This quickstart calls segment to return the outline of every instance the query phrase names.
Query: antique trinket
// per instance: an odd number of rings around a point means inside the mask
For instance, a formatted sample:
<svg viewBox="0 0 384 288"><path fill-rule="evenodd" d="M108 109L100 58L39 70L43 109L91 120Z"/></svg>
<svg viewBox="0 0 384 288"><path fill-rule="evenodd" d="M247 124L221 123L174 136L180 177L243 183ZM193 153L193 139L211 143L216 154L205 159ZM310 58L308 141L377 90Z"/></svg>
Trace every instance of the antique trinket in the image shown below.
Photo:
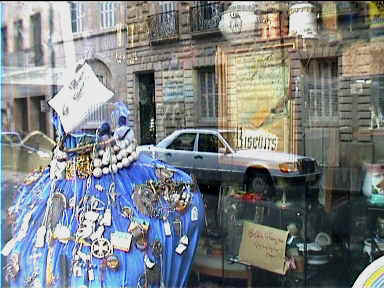
<svg viewBox="0 0 384 288"><path fill-rule="evenodd" d="M198 208L195 206L194 206L191 211L191 221L197 221L198 219Z"/></svg>
<svg viewBox="0 0 384 288"><path fill-rule="evenodd" d="M175 232L178 237L180 237L182 233L182 223L180 217L176 217L173 222Z"/></svg>
<svg viewBox="0 0 384 288"><path fill-rule="evenodd" d="M110 243L107 239L103 238L101 238L93 241L91 245L91 250L92 256L93 256L100 259L104 258L112 253L112 247Z"/></svg>
<svg viewBox="0 0 384 288"><path fill-rule="evenodd" d="M15 279L20 269L19 264L19 254L14 253L10 255L7 260L7 265L3 268L5 271L5 278L8 282Z"/></svg>
<svg viewBox="0 0 384 288"><path fill-rule="evenodd" d="M113 255L109 255L106 259L106 266L110 269L114 271L118 270L120 264L119 261L118 257L116 255L112 254Z"/></svg>
<svg viewBox="0 0 384 288"><path fill-rule="evenodd" d="M116 231L111 233L111 244L113 247L113 248L127 252L129 252L131 246L132 238L132 234L130 233L128 233Z"/></svg>

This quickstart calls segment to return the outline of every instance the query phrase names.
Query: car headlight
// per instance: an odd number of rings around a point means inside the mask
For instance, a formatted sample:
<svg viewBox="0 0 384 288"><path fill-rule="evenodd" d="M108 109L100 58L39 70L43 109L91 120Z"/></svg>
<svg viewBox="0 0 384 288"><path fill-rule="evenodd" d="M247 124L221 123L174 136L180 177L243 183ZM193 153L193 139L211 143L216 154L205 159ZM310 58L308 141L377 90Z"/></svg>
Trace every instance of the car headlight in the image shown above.
<svg viewBox="0 0 384 288"><path fill-rule="evenodd" d="M285 162L287 163L283 163L279 164L279 169L280 167L281 172L285 173L298 172L298 166L296 162Z"/></svg>

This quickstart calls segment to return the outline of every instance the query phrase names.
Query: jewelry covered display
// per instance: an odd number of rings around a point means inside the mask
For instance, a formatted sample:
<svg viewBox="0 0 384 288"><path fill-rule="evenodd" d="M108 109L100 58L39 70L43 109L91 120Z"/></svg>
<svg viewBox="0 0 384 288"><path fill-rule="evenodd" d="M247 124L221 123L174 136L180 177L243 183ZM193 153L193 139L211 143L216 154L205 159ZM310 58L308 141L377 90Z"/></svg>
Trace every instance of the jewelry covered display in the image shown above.
<svg viewBox="0 0 384 288"><path fill-rule="evenodd" d="M130 129L128 138L126 133L110 133L115 136L101 138L98 134L92 135L70 131L72 123L67 122L66 127L62 126L60 113L54 113L53 122L60 138L56 147L49 167L31 173L22 184L17 199L7 212L13 221L12 237L2 249L2 254L7 257L5 276L11 287L182 287L186 286L204 221L204 206L199 188L189 175L161 161L136 153L136 142ZM117 103L113 115L127 118L127 111L123 104ZM75 101L87 96L87 83L80 83L84 91L75 91ZM83 73L79 81L91 81L94 75L88 75L89 71L81 68L75 74ZM67 109L59 109L53 104L54 110L70 114L71 105L65 102ZM87 117L74 122L77 130ZM115 123L108 123L113 130ZM55 97L64 97L60 92Z"/></svg>

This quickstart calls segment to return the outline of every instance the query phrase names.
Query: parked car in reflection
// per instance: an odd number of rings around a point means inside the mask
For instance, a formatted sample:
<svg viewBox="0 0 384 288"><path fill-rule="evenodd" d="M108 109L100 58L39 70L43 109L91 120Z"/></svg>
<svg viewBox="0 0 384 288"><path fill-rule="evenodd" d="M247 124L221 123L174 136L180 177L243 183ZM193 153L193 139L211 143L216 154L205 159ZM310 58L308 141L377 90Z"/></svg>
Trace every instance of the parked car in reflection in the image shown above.
<svg viewBox="0 0 384 288"><path fill-rule="evenodd" d="M209 129L181 129L174 132L155 145L143 145L138 147L138 151L163 161L194 175L199 184L209 184L213 185L228 184L236 184L245 187L247 191L261 193L265 195L272 195L276 190L277 186L281 186L308 182L311 186L319 181L321 174L321 169L314 158L281 152L258 150L238 150L236 143L238 138L237 131Z"/></svg>
<svg viewBox="0 0 384 288"><path fill-rule="evenodd" d="M49 164L51 157L51 152L56 142L40 131L33 131L27 135L23 140L18 132L1 132L2 158L2 169L15 171L28 173L37 168L45 167Z"/></svg>

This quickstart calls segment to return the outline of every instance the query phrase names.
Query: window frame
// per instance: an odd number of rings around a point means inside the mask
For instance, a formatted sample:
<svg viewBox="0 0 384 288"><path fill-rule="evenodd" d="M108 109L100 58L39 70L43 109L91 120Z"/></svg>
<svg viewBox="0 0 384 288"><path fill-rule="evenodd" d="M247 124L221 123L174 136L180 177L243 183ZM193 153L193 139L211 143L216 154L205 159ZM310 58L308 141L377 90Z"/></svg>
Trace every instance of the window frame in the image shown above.
<svg viewBox="0 0 384 288"><path fill-rule="evenodd" d="M71 25L72 33L80 33L85 31L85 21L84 23L85 17L85 11L83 2L77 1L74 1L70 2L71 6L70 5ZM76 27L76 29L73 28Z"/></svg>
<svg viewBox="0 0 384 288"><path fill-rule="evenodd" d="M339 73L338 62L338 57L320 57L311 59L305 70L306 75L305 79L306 97L305 96L306 104L307 121L312 124L317 123L317 126L327 126L335 124L339 121L338 85L338 77Z"/></svg>
<svg viewBox="0 0 384 288"><path fill-rule="evenodd" d="M206 66L204 67L200 67L197 71L198 96L198 110L199 118L201 122L210 123L217 123L219 116L219 108L218 89L217 85L216 80L215 66ZM214 90L212 101L210 101L209 92L203 93L202 85L202 74L207 75L203 78L206 78L205 91L208 91L208 89ZM212 87L207 87L209 79L209 73L212 81ZM203 105L206 106L206 112L203 111Z"/></svg>
<svg viewBox="0 0 384 288"><path fill-rule="evenodd" d="M168 149L178 151L184 151L191 152L195 151L195 145L196 141L197 133L189 132L185 132L187 133L182 133L178 135L167 145L166 149ZM185 137L189 137L187 136L193 136L193 143L189 143L192 144L192 148L191 150L187 150L183 148L184 149L177 149L182 147L180 146L172 146L175 142L179 140L179 138Z"/></svg>
<svg viewBox="0 0 384 288"><path fill-rule="evenodd" d="M113 1L108 1L100 3L100 28L103 29L113 28L116 24L116 17L115 6Z"/></svg>

